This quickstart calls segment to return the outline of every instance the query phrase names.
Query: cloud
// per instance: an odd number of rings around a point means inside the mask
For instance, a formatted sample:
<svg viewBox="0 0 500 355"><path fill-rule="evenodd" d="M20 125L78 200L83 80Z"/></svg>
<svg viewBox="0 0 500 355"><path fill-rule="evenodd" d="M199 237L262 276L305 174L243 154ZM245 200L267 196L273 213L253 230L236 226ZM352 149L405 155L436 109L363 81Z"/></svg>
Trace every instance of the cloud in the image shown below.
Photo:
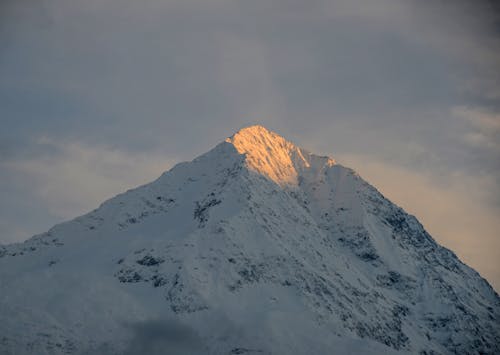
<svg viewBox="0 0 500 355"><path fill-rule="evenodd" d="M491 149L495 154L500 154L500 113L488 112L483 109L471 108L460 106L454 108L453 113L458 117L465 120L468 124L471 130L465 134L464 139L467 143L476 146L482 147L486 149Z"/></svg>
<svg viewBox="0 0 500 355"><path fill-rule="evenodd" d="M151 176L158 176L169 167L169 158L151 153L141 154L117 150L104 146L92 146L79 142L56 142L46 137L39 140L38 144L53 149L54 154L32 159L3 162L3 167L30 177L36 187L36 194L47 202L47 206L51 212L63 218L69 218L74 216L93 205L97 205L103 198L110 197L136 185L147 182Z"/></svg>
<svg viewBox="0 0 500 355"><path fill-rule="evenodd" d="M96 207L106 199L126 190L151 181L171 166L173 160L158 152L131 152L120 150L104 145L92 145L82 142L59 142L47 137L41 137L35 143L36 150L29 155L0 160L1 176L13 186L24 190L23 196L10 189L2 192L5 206L4 218L9 214L8 210L25 207L17 199L20 195L33 206L40 205L49 220L53 223L76 217ZM40 226L38 219L31 215L22 217L23 223L19 227L7 220L0 220L0 241L4 242L23 239L52 225Z"/></svg>
<svg viewBox="0 0 500 355"><path fill-rule="evenodd" d="M153 355L176 354L196 355L206 353L207 351L205 344L195 330L175 319L159 319L155 320L149 320L132 324L127 327L132 333L131 339L124 354L129 355L133 355L148 354Z"/></svg>

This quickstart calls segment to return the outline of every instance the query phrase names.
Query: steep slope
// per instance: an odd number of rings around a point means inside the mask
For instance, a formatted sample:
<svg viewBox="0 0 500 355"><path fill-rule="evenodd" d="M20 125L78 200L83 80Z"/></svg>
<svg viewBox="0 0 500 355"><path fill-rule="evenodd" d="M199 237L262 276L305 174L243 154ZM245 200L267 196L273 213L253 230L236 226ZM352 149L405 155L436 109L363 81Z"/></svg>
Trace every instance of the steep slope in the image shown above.
<svg viewBox="0 0 500 355"><path fill-rule="evenodd" d="M473 270L460 262L452 252L438 245L415 219L393 204L351 170L335 163L331 158L313 155L260 126L254 126L242 130L192 162L178 164L155 181L115 197L88 214L57 226L23 243L0 247L0 352L9 354L38 353L149 353L272 354L381 353L461 354L500 353L500 299L488 283Z"/></svg>

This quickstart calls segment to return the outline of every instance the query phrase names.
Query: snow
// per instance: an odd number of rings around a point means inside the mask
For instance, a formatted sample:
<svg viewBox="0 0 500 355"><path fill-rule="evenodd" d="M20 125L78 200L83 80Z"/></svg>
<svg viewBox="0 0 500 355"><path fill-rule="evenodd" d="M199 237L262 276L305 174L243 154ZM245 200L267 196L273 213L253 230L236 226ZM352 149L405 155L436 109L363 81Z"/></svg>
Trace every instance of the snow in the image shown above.
<svg viewBox="0 0 500 355"><path fill-rule="evenodd" d="M266 354L294 354L487 353L500 353L500 299L489 284L448 250L438 245L416 220L386 199L352 170L335 163L333 159L314 155L260 126L252 126L242 130L191 162L179 164L153 182L116 196L88 214L62 224L21 244L0 246L0 353L12 354L107 353L136 353L138 348L150 353Z"/></svg>
<svg viewBox="0 0 500 355"><path fill-rule="evenodd" d="M243 129L239 131L234 135L225 141L231 144L237 149L238 153L246 155L246 162L248 167L252 170L267 177L281 186L294 186L298 185L298 179L301 173L305 171L309 172L318 172L319 169L332 166L336 163L333 159L326 157L320 157L313 155L289 142L282 137L274 133L259 125L255 125Z"/></svg>

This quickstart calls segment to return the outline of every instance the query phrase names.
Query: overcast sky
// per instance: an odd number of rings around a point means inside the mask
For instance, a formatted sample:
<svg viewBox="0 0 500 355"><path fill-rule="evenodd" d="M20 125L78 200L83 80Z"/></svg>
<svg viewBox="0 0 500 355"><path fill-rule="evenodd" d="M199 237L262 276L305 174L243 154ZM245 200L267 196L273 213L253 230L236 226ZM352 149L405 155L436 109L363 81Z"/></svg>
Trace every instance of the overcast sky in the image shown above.
<svg viewBox="0 0 500 355"><path fill-rule="evenodd" d="M419 218L431 234L500 289L500 9L493 1L319 0L141 0L0 0L0 243L21 241L58 223L88 211L119 192L153 180L174 163L196 157L245 125L259 123L314 152L331 156L343 164L352 167L388 197Z"/></svg>

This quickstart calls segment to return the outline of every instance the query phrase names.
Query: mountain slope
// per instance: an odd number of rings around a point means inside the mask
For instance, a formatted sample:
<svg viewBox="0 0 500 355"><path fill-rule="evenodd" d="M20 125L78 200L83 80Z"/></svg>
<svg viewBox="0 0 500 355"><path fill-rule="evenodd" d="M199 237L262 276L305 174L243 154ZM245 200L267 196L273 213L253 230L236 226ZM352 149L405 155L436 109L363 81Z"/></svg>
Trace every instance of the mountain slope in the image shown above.
<svg viewBox="0 0 500 355"><path fill-rule="evenodd" d="M0 247L0 353L156 353L267 354L384 353L461 354L500 353L500 299L489 284L448 250L438 245L415 219L393 204L351 170L335 163L331 158L313 155L260 126L254 126L242 130L192 162L178 164L155 181L110 199L88 214L57 226L23 243Z"/></svg>

